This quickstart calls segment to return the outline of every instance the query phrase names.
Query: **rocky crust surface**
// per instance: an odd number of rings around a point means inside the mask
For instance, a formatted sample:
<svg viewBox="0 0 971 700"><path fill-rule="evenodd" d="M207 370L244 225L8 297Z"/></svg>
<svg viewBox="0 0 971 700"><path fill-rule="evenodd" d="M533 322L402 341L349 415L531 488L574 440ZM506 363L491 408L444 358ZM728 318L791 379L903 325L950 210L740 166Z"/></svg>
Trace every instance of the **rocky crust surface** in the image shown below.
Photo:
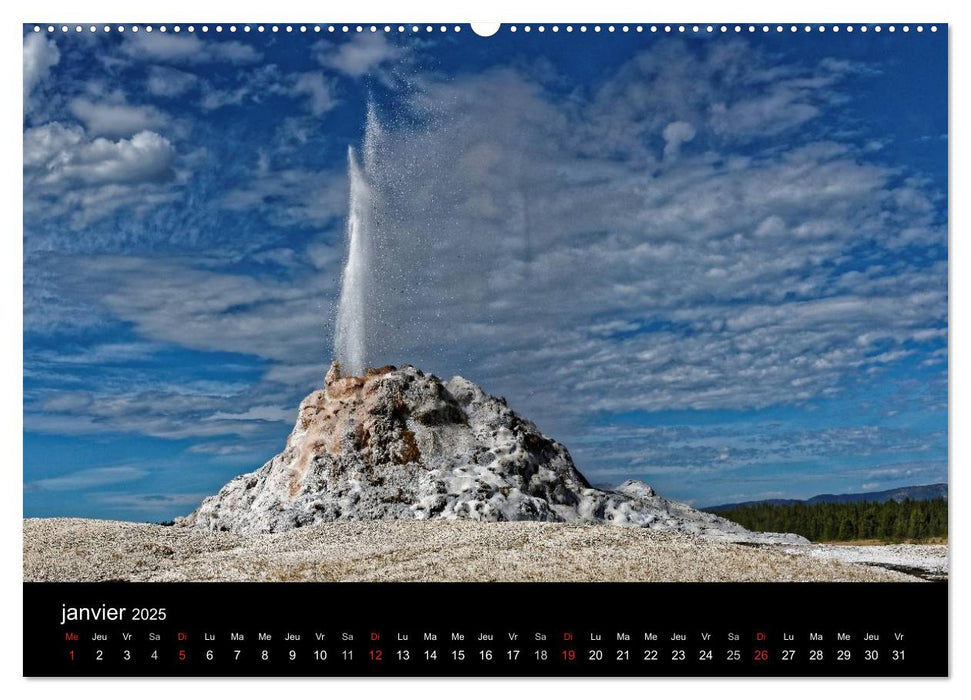
<svg viewBox="0 0 971 700"><path fill-rule="evenodd" d="M755 546L647 528L632 528L535 522L484 523L461 520L331 522L281 533L251 535L116 521L54 518L24 520L24 581L480 581L688 581L709 582L732 581L922 581L905 573L785 551L785 547L766 545Z"/></svg>
<svg viewBox="0 0 971 700"><path fill-rule="evenodd" d="M274 533L326 522L356 520L421 520L532 521L613 524L763 543L805 543L800 536L750 532L735 523L660 497L644 482L630 481L611 491L592 488L575 466L566 448L510 409L504 399L491 396L461 376L444 382L411 366L369 369L363 377L343 377L336 362L325 377L325 389L311 393L300 405L298 419L283 451L256 471L235 478L176 524L209 530L243 533Z"/></svg>
<svg viewBox="0 0 971 700"><path fill-rule="evenodd" d="M785 551L789 553L881 568L904 573L930 581L946 581L949 575L949 550L947 544L905 544L871 545L815 544L787 547Z"/></svg>

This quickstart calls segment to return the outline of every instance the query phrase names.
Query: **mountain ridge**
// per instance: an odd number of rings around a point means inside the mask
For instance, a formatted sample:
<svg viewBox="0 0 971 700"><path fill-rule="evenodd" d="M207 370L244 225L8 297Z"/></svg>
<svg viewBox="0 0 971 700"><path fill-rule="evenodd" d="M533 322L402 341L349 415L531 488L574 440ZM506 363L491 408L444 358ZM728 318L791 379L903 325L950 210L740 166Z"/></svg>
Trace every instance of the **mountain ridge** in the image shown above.
<svg viewBox="0 0 971 700"><path fill-rule="evenodd" d="M938 498L948 499L948 483L927 484L903 487L873 492L844 493L840 494L818 494L806 499L765 499L706 506L699 509L707 512L718 511L728 511L740 508L758 505L794 505L798 504L811 505L822 503L843 503L901 501L908 499L913 500L932 500Z"/></svg>

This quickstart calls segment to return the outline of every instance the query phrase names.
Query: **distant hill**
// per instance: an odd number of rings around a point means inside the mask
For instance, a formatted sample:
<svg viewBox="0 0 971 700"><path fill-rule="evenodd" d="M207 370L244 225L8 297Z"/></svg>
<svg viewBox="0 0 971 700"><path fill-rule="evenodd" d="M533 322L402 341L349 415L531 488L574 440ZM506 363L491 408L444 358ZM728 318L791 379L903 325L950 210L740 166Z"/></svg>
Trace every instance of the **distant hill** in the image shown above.
<svg viewBox="0 0 971 700"><path fill-rule="evenodd" d="M793 505L799 503L810 505L821 503L884 502L891 501L899 502L909 499L915 501L923 501L941 498L947 499L949 486L945 483L932 484L904 487L882 491L861 493L835 494L820 494L804 500L794 499L768 499L709 506L700 509L706 511L726 511L744 507L762 504L779 505Z"/></svg>

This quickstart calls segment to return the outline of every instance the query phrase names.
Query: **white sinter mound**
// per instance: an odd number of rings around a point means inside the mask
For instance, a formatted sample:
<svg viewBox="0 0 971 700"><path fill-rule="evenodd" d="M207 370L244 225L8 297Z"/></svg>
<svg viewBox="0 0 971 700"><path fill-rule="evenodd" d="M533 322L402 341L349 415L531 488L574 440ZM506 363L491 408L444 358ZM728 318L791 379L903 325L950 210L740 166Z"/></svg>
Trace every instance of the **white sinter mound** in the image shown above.
<svg viewBox="0 0 971 700"><path fill-rule="evenodd" d="M313 392L301 402L298 419L283 451L256 471L235 478L178 524L208 529L248 533L279 532L327 521L389 519L463 519L487 521L539 521L612 524L692 533L744 541L797 543L806 541L796 535L753 534L737 524L660 497L644 482L628 481L612 492L593 488L575 467L565 447L540 433L536 426L508 408L504 399L491 397L465 378L454 377L446 383L413 367L369 369L363 377L342 377L336 362L327 373L324 390Z"/></svg>

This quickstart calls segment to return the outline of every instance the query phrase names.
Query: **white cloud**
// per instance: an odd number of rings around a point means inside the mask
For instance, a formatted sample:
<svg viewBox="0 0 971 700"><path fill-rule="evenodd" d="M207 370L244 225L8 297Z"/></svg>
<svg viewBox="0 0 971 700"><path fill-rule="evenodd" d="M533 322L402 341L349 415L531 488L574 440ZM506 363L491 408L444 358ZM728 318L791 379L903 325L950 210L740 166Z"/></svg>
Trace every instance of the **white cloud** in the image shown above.
<svg viewBox="0 0 971 700"><path fill-rule="evenodd" d="M319 72L307 72L285 73L276 64L268 64L251 69L240 71L232 81L220 83L218 87L210 83L203 86L200 106L203 110L208 111L250 103L261 102L272 96L307 100L307 104L312 115L318 117L333 109L337 104L333 89L332 81Z"/></svg>
<svg viewBox="0 0 971 700"><path fill-rule="evenodd" d="M143 514L152 513L168 514L197 505L210 493L125 493L109 492L95 495L93 498L100 504L113 508L130 511L137 511Z"/></svg>
<svg viewBox="0 0 971 700"><path fill-rule="evenodd" d="M56 122L24 131L24 211L35 223L67 215L74 227L101 218L126 205L139 212L175 197L170 185L175 177L174 167L175 151L166 138L150 131L142 131L127 139L112 140L103 138L89 139L81 127Z"/></svg>
<svg viewBox="0 0 971 700"><path fill-rule="evenodd" d="M741 99L732 104L716 104L711 109L711 121L714 131L719 134L752 135L762 136L780 133L800 125L818 116L822 112L818 107L805 101L805 92L798 90L787 90L783 87L777 87L772 93L749 99Z"/></svg>
<svg viewBox="0 0 971 700"><path fill-rule="evenodd" d="M24 109L25 113L29 112L31 95L35 87L45 80L50 73L52 68L60 62L60 52L53 40L49 39L42 34L28 34L25 38L23 44L23 89Z"/></svg>
<svg viewBox="0 0 971 700"><path fill-rule="evenodd" d="M164 66L151 66L146 85L151 94L162 97L174 97L184 94L198 85L200 79L195 74Z"/></svg>
<svg viewBox="0 0 971 700"><path fill-rule="evenodd" d="M278 422L288 424L292 424L296 418L296 412L294 408L283 408L278 406L266 405L253 406L241 413L218 412L207 418L207 420L257 421L272 422Z"/></svg>
<svg viewBox="0 0 971 700"><path fill-rule="evenodd" d="M204 92L199 106L206 111L213 111L228 106L239 106L246 98L252 94L252 90L247 85L243 85L234 88L224 89L207 88Z"/></svg>
<svg viewBox="0 0 971 700"><path fill-rule="evenodd" d="M36 480L25 484L25 489L30 490L38 489L49 491L70 491L101 487L121 483L125 483L139 480L147 476L149 472L140 468L129 466L115 466L109 467L91 468L68 473L61 476Z"/></svg>
<svg viewBox="0 0 971 700"><path fill-rule="evenodd" d="M152 131L141 131L128 138L113 140L102 138L89 139L81 127L53 122L24 131L24 152L25 212L37 221L69 214L76 224L95 218L101 218L121 206L129 205L144 208L172 198L169 185L174 179L175 150L167 139Z"/></svg>
<svg viewBox="0 0 971 700"><path fill-rule="evenodd" d="M663 154L666 161L677 157L682 144L689 142L694 138L696 131L690 123L682 121L675 121L668 124L664 129L662 134L665 141Z"/></svg>
<svg viewBox="0 0 971 700"><path fill-rule="evenodd" d="M337 44L325 41L318 42L316 46L318 60L323 66L332 68L352 78L359 78L382 68L388 64L400 59L404 54L403 50L389 42L382 33L362 34L356 35L348 41Z"/></svg>
<svg viewBox="0 0 971 700"><path fill-rule="evenodd" d="M235 436L239 438L256 438L279 434L278 420L267 413L262 419L255 414L235 412L241 401L250 402L255 396L248 385L178 385L158 383L140 376L141 383L109 382L96 390L42 390L25 402L24 419L25 430L37 433L83 435L134 433L165 439L210 438L221 436ZM272 389L268 386L262 393L264 401L273 397Z"/></svg>
<svg viewBox="0 0 971 700"><path fill-rule="evenodd" d="M293 85L293 93L298 94L308 95L311 112L314 116L319 116L332 109L335 103L330 85L321 73L317 72L298 74Z"/></svg>
<svg viewBox="0 0 971 700"><path fill-rule="evenodd" d="M220 207L232 211L260 212L278 226L299 225L321 226L345 217L347 202L347 186L343 174L328 172L318 172L295 168L285 168L275 169L265 164L255 167L244 185L227 192L216 201ZM316 257L310 255L311 262L316 261Z"/></svg>
<svg viewBox="0 0 971 700"><path fill-rule="evenodd" d="M700 136L750 140L789 132L815 119L841 98L836 89L846 75L865 73L866 69L856 64L823 60L815 65L799 66L758 51L746 42L726 38L697 51L689 50L685 43L666 42L635 56L599 87L587 115L596 125L598 138L589 145L599 150L618 148L642 157L651 152L649 138L657 137L665 126L673 121L689 122ZM640 143L631 138L636 136L648 138Z"/></svg>
<svg viewBox="0 0 971 700"><path fill-rule="evenodd" d="M250 443L243 444L237 441L230 442L202 442L192 445L188 450L189 453L194 454L215 455L221 457L228 457L244 455L244 459L252 458L254 451L254 445ZM266 452L271 452L279 448L279 444L275 441L265 444Z"/></svg>
<svg viewBox="0 0 971 700"><path fill-rule="evenodd" d="M212 36L202 39L197 36L185 34L180 35L157 33L130 34L123 43L123 52L133 59L174 64L195 64L221 62L236 64L254 63L261 58L261 54L249 43L218 39Z"/></svg>
<svg viewBox="0 0 971 700"><path fill-rule="evenodd" d="M161 348L154 343L139 342L111 342L80 348L74 348L62 346L54 350L44 350L33 352L31 358L32 362L55 362L59 364L74 365L100 366L137 361L143 361L148 359Z"/></svg>
<svg viewBox="0 0 971 700"><path fill-rule="evenodd" d="M87 185L122 184L129 185L142 182L163 182L171 179L174 150L165 138L154 132L140 131L130 138L113 141L103 138L87 139L81 129L55 122L28 130L24 133L24 164L36 184L48 186L71 182Z"/></svg>
<svg viewBox="0 0 971 700"><path fill-rule="evenodd" d="M75 98L69 105L70 112L83 123L90 134L96 136L105 136L111 138L128 137L145 130L157 130L169 123L168 118L156 108L148 106L135 106L122 103L102 102L95 102L86 98Z"/></svg>
<svg viewBox="0 0 971 700"><path fill-rule="evenodd" d="M102 256L78 262L75 274L70 276L76 286L91 298L98 300L115 314L136 324L138 332L145 337L202 350L220 350L251 355L275 361L286 361L298 358L321 358L325 352L324 325L328 321L329 309L338 270L336 263L330 270L305 270L299 285L286 281L258 280L246 275L214 272L180 259ZM173 305L172 299L182 299L187 289L194 290L190 298Z"/></svg>

